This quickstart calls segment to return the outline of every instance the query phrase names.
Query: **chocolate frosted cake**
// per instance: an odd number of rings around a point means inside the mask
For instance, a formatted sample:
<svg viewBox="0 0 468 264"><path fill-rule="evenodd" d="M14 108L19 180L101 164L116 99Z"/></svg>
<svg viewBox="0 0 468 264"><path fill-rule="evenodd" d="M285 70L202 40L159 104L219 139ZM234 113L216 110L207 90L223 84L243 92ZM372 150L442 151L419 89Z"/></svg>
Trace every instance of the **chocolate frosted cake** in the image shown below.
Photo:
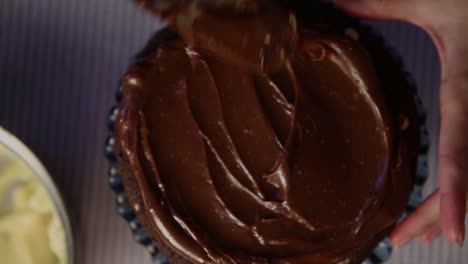
<svg viewBox="0 0 468 264"><path fill-rule="evenodd" d="M260 1L261 5L243 8L239 11L184 4L165 14L170 26L155 35L136 63L129 69L122 82L123 97L115 127L118 164L124 180L125 191L138 218L153 241L171 263L272 263L311 264L360 263L390 231L405 209L412 188L419 143L419 129L414 102L402 72L379 40L369 36L356 25L344 26L340 16L329 16L333 21L306 19L295 9ZM327 7L314 3L303 9L312 7L311 13L327 12Z"/></svg>

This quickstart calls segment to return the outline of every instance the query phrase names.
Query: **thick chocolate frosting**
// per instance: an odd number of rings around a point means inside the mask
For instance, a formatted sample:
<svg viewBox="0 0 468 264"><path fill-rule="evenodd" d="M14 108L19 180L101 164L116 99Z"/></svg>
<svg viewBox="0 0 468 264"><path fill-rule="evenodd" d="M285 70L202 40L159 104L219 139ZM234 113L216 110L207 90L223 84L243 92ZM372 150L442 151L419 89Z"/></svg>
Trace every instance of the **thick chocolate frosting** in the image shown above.
<svg viewBox="0 0 468 264"><path fill-rule="evenodd" d="M368 54L358 41L324 28L299 28L291 57L280 58L281 63L273 68L256 67L235 58L230 51L197 44L168 30L160 32L147 50L145 58L130 68L123 80L123 98L116 126L117 145L120 153L119 162L128 164L142 194L143 204L136 204L135 208L145 207L146 215L160 240L190 263L310 263L323 264L361 261L389 231L405 208L412 185L415 162L408 157L407 143L401 135L408 129L407 122L398 123L399 114L388 106L380 81ZM204 24L216 36L222 36L221 27L209 27Z"/></svg>

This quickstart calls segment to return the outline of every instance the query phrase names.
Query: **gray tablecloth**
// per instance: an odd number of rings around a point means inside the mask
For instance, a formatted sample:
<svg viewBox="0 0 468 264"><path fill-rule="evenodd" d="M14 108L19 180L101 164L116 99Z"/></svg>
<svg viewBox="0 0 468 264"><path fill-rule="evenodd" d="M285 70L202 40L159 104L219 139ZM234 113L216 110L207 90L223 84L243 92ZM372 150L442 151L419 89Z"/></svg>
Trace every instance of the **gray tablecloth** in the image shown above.
<svg viewBox="0 0 468 264"><path fill-rule="evenodd" d="M148 38L161 24L153 18L141 12L127 0L0 0L0 124L23 140L40 158L48 168L63 194L71 215L76 239L77 264L108 264L151 263L147 252L133 241L126 223L117 216L113 196L106 183L107 164L103 154L103 143L107 133L106 120L109 108L113 104L119 78L126 68L130 57L141 48ZM436 187L435 170L439 119L438 104L439 63L436 51L427 35L415 27L396 22L374 23L403 56L408 70L413 73L421 96L429 111L428 123L433 143L430 161L431 177L426 187L426 194ZM459 264L468 262L468 249L450 245L442 238L428 247L415 243L393 255L391 263Z"/></svg>

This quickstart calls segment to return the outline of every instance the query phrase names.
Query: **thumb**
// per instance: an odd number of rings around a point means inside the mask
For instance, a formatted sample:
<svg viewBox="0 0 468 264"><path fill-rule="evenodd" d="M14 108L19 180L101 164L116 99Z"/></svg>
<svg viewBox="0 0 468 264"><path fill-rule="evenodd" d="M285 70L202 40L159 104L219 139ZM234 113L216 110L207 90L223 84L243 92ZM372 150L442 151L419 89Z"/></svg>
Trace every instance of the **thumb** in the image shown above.
<svg viewBox="0 0 468 264"><path fill-rule="evenodd" d="M438 35L437 39L441 39L438 44L442 65L442 81L440 93L441 113L441 124L439 148L439 182L441 194L440 204L441 214L441 226L443 231L452 242L462 243L465 234L464 225L468 187L468 139L466 135L468 128L468 64L468 39L466 38L468 22L460 18L460 23L439 27L437 32L430 32L434 35Z"/></svg>
<svg viewBox="0 0 468 264"><path fill-rule="evenodd" d="M399 20L412 21L421 8L419 4L422 0L334 0L335 4L339 7L352 14L361 17L371 19L395 19ZM418 8L414 8L418 5Z"/></svg>

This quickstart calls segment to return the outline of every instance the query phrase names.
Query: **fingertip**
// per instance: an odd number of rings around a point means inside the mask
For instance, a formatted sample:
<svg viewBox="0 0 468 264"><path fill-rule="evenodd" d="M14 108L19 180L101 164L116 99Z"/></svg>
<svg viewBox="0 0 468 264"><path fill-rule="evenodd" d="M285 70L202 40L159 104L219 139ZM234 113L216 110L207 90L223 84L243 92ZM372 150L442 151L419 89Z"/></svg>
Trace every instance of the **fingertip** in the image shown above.
<svg viewBox="0 0 468 264"><path fill-rule="evenodd" d="M460 245L464 243L465 235L465 198L460 199L454 194L442 194L441 199L440 207L441 213L441 225L443 232L448 240L452 243Z"/></svg>
<svg viewBox="0 0 468 264"><path fill-rule="evenodd" d="M465 237L465 232L464 227L461 227L445 223L447 224L442 224L443 228L442 229L444 234L448 241L449 241L454 244L461 245L464 243Z"/></svg>
<svg viewBox="0 0 468 264"><path fill-rule="evenodd" d="M401 243L400 241L405 241L408 236L408 234L405 234L404 229L405 231L404 225L405 227L405 221L403 221L403 222L396 226L392 232L391 233L389 239L393 247L398 248Z"/></svg>
<svg viewBox="0 0 468 264"><path fill-rule="evenodd" d="M464 243L464 235L462 233L452 230L451 230L446 233L446 237L450 242L454 244L461 245Z"/></svg>
<svg viewBox="0 0 468 264"><path fill-rule="evenodd" d="M465 233L464 226L461 231L457 232L452 235L453 239L453 241L454 243L459 245L463 245L465 237Z"/></svg>
<svg viewBox="0 0 468 264"><path fill-rule="evenodd" d="M390 239L390 243L393 247L397 248L397 242L399 239L398 234L394 234L394 232L392 232L392 234L390 236L389 241Z"/></svg>
<svg viewBox="0 0 468 264"><path fill-rule="evenodd" d="M406 245L414 238L410 235L406 234L400 230L402 230L399 225L393 232L392 232L389 239L390 239L390 242L394 248L399 249L403 248Z"/></svg>

